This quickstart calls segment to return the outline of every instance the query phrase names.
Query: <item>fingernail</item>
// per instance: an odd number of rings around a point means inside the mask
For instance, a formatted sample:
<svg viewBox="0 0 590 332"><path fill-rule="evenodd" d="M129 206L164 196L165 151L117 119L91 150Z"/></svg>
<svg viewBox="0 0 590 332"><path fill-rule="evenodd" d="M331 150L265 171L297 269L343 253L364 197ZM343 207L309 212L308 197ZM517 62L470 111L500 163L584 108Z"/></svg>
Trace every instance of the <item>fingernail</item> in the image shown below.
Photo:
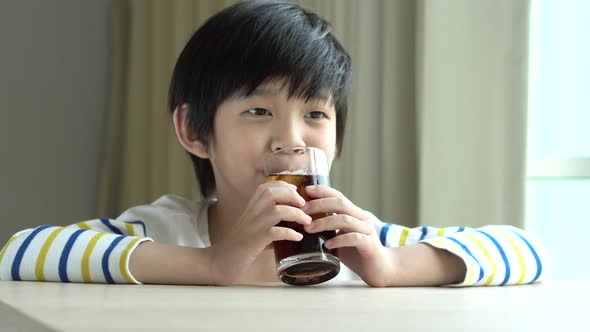
<svg viewBox="0 0 590 332"><path fill-rule="evenodd" d="M304 212L309 210L310 208L310 207L309 203L306 202L304 206L303 205L302 209Z"/></svg>
<svg viewBox="0 0 590 332"><path fill-rule="evenodd" d="M311 185L313 186L308 186L306 187L308 191L315 191L317 189L315 185Z"/></svg>
<svg viewBox="0 0 590 332"><path fill-rule="evenodd" d="M308 215L307 214L306 219L309 223L310 222L312 221L312 217Z"/></svg>
<svg viewBox="0 0 590 332"><path fill-rule="evenodd" d="M297 186L294 185L289 183L289 185L288 183L289 187L295 190L297 190Z"/></svg>

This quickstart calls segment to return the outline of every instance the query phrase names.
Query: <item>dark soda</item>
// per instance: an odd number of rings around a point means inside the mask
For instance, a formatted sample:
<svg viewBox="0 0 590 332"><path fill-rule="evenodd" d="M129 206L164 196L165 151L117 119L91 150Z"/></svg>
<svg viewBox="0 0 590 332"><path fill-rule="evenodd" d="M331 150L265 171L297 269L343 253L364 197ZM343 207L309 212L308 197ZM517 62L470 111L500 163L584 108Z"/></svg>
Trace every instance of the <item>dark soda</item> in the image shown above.
<svg viewBox="0 0 590 332"><path fill-rule="evenodd" d="M293 264L287 263L288 267L283 270L279 270L279 277L284 283L295 285L310 285L320 283L331 279L339 273L340 268L338 258L338 249L329 249L324 246L324 242L335 237L336 231L326 231L317 233L309 234L304 230L303 225L289 221L281 221L277 226L285 227L293 229L303 235L303 239L298 242L285 240L274 242L274 248L276 264L279 268L285 262L293 261ZM329 185L329 176L312 175L275 174L267 176L267 182L274 181L283 181L295 185L299 194L307 201L311 200L304 187L311 185ZM330 213L318 213L310 216L314 220L331 215ZM313 259L304 259L309 256ZM301 257L300 261L297 257Z"/></svg>

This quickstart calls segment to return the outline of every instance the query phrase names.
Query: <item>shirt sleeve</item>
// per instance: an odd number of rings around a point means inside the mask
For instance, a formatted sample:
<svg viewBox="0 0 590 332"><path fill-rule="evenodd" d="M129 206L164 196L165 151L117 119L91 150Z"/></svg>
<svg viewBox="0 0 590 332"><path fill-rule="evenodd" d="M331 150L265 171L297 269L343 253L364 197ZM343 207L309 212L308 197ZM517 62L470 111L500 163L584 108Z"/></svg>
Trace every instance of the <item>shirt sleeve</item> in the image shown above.
<svg viewBox="0 0 590 332"><path fill-rule="evenodd" d="M382 244L387 247L398 247L412 244L425 243L437 248L450 252L462 259L466 266L466 275L462 282L450 286L471 286L508 285L541 282L547 273L548 256L540 241L518 228L508 225L489 225L481 228L455 227L439 228L426 226L413 228L382 222L373 215L369 213L372 217L375 228Z"/></svg>
<svg viewBox="0 0 590 332"><path fill-rule="evenodd" d="M141 221L122 222L108 219L96 219L77 223L64 227L42 226L21 231L13 235L0 252L0 280L56 281L69 282L104 283L140 283L131 274L129 270L129 258L134 249L141 243L145 241L153 241L146 234L145 224Z"/></svg>

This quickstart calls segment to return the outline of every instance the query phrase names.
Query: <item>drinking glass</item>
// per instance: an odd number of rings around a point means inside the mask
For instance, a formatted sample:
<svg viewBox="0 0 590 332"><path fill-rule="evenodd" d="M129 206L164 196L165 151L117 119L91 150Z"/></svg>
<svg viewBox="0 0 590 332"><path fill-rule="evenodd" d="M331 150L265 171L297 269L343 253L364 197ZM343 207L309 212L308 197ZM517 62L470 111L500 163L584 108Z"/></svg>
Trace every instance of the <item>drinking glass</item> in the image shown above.
<svg viewBox="0 0 590 332"><path fill-rule="evenodd" d="M289 221L281 221L277 226L291 228L303 235L303 239L298 242L285 240L274 242L274 248L277 275L282 282L293 285L312 285L327 281L335 277L340 272L340 263L337 249L329 249L324 246L324 242L336 236L336 231L327 231L309 234L304 230L303 225ZM267 182L282 180L296 186L299 194L307 201L311 199L307 194L305 187L311 185L329 185L329 169L326 155L323 150L313 147L288 147L274 152L265 158L265 173ZM332 213L318 213L311 216L313 220L328 216Z"/></svg>

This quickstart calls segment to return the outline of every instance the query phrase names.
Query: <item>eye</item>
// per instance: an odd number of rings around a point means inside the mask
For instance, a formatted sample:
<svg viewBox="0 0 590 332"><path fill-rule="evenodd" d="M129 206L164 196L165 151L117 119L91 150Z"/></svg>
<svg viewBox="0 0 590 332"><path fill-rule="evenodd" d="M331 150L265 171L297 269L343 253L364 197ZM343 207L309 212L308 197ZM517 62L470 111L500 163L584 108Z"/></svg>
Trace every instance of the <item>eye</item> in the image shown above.
<svg viewBox="0 0 590 332"><path fill-rule="evenodd" d="M272 113L266 109L262 108L253 108L245 111L247 114L255 116L272 116Z"/></svg>
<svg viewBox="0 0 590 332"><path fill-rule="evenodd" d="M308 118L319 120L319 119L326 118L327 120L328 116L327 117L326 113L319 111L313 111L306 114L305 117Z"/></svg>

